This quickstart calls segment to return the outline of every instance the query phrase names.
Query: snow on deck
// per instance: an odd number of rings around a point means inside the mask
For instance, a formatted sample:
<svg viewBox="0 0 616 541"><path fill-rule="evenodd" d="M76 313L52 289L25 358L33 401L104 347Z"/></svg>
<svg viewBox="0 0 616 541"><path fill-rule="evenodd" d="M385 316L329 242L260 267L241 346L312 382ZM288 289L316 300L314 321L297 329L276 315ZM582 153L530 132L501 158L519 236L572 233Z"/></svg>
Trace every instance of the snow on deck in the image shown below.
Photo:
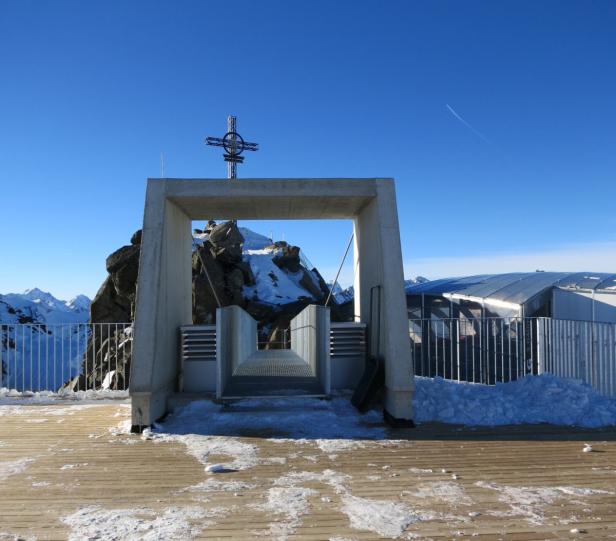
<svg viewBox="0 0 616 541"><path fill-rule="evenodd" d="M513 382L497 384L493 386L418 377L414 378L416 386L414 399L415 421L436 421L458 424L486 426L547 423L557 425L587 427L616 426L616 400L603 396L588 385L577 380L561 378L548 374L537 376L529 376Z"/></svg>
<svg viewBox="0 0 616 541"><path fill-rule="evenodd" d="M517 539L556 538L608 538L616 534L616 436L613 430L594 430L522 425L504 428L466 427L426 423L415 429L389 432L375 413L360 416L341 398L330 401L246 401L226 409L207 402L192 403L143 436L129 435L129 404L117 402L41 405L0 405L11 413L0 417L0 539L18 537L44 539L301 539L305 540L453 538L459 539L496 538L506 532ZM584 452L587 443L593 451Z"/></svg>

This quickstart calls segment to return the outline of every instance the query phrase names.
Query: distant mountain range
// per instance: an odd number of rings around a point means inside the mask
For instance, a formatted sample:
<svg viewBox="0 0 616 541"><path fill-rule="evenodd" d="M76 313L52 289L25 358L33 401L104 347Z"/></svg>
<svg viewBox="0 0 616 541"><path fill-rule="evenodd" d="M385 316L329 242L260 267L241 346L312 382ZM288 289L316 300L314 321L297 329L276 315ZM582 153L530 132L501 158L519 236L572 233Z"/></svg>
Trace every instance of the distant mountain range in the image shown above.
<svg viewBox="0 0 616 541"><path fill-rule="evenodd" d="M84 295L80 295L68 301L58 299L50 293L34 288L21 293L0 294L0 387L6 387L22 390L56 390L66 381L79 373L82 358L88 343L88 329L81 324L89 322L90 299Z"/></svg>
<svg viewBox="0 0 616 541"><path fill-rule="evenodd" d="M343 304L350 301L354 298L354 287L352 286L344 289L343 290L339 284L335 284L333 288L333 295L335 299L338 304ZM417 277L404 280L404 286L405 288L409 286L421 283L424 283L430 281L426 278L421 276L417 276ZM333 286L333 282L329 281L327 285L331 288Z"/></svg>
<svg viewBox="0 0 616 541"><path fill-rule="evenodd" d="M84 295L80 295L68 301L58 299L48 292L43 291L37 288L33 288L21 293L0 294L0 323L4 324L19 323L35 323L48 325L66 323L84 323L88 321L89 317L90 299Z"/></svg>

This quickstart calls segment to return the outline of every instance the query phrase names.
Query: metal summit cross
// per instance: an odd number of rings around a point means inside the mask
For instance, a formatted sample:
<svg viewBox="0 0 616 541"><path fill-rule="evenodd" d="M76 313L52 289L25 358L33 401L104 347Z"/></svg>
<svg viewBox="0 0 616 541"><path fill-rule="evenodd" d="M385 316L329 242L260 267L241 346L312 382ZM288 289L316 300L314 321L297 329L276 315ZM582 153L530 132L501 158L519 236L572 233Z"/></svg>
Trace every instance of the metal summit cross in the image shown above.
<svg viewBox="0 0 616 541"><path fill-rule="evenodd" d="M228 179L237 179L237 163L243 163L244 157L241 155L244 150L253 151L258 151L258 143L245 142L236 130L236 116L228 116L227 123L227 132L223 138L211 137L207 137L205 141L206 145L223 147L225 151L223 158L228 163Z"/></svg>

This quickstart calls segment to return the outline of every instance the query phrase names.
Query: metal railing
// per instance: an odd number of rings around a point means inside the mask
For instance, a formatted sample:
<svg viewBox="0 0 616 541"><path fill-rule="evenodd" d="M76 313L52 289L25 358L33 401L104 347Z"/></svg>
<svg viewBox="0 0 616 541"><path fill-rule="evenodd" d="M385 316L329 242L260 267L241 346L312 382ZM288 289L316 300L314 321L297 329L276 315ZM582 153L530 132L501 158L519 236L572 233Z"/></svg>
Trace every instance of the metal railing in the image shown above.
<svg viewBox="0 0 616 541"><path fill-rule="evenodd" d="M559 376L577 379L589 384L602 394L616 398L616 324L610 323L564 320L541 318L537 322L538 352L538 361L539 373L548 372Z"/></svg>
<svg viewBox="0 0 616 541"><path fill-rule="evenodd" d="M132 326L128 323L24 324L0 324L0 386L21 391L57 391L61 389L76 391L108 389L123 390L128 389L130 362L132 347Z"/></svg>
<svg viewBox="0 0 616 541"><path fill-rule="evenodd" d="M527 375L548 372L558 376L578 379L591 385L600 392L609 396L616 396L616 324L552 319L553 318L475 318L409 319L409 331L414 372L417 376L436 377L460 381L489 384L512 381Z"/></svg>

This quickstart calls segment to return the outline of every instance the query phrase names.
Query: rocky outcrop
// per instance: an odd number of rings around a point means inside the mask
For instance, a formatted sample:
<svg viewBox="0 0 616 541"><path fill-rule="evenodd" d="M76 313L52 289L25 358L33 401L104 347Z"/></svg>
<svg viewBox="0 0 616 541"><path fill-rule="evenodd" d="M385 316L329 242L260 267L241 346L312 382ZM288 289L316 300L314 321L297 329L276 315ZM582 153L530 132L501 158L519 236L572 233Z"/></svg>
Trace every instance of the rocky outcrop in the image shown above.
<svg viewBox="0 0 616 541"><path fill-rule="evenodd" d="M209 220L203 230L195 229L192 265L193 323L198 324L214 324L217 306L239 305L258 321L259 341L267 348L281 348L288 339L287 332L290 321L309 304L325 302L330 290L316 268L308 268L302 257L300 248L283 242L273 242L248 230L242 230L251 236L250 245L257 248L258 256L245 248L246 240L235 221L219 223ZM138 231L131 237L131 243L115 251L106 260L108 275L91 304L89 320L93 323L116 323L133 322L134 315L142 231ZM130 374L130 352L131 334L118 335L114 327L101 326L95 340L91 339L84 360L82 381L72 381L69 386L83 385L87 379L88 388L128 381ZM344 312L332 298L331 307L333 321L342 320Z"/></svg>
<svg viewBox="0 0 616 541"><path fill-rule="evenodd" d="M94 328L93 333L88 342L88 346L82 362L82 373L66 383L61 390L99 389L122 390L128 388L130 376L130 367L132 351L132 327L119 327L115 325L101 325Z"/></svg>
<svg viewBox="0 0 616 541"><path fill-rule="evenodd" d="M133 321L136 292L136 287L139 265L139 260L141 237L141 231L137 231L131 238L131 244L120 248L106 258L106 269L109 274L90 305L90 321L94 323L121 323Z"/></svg>

